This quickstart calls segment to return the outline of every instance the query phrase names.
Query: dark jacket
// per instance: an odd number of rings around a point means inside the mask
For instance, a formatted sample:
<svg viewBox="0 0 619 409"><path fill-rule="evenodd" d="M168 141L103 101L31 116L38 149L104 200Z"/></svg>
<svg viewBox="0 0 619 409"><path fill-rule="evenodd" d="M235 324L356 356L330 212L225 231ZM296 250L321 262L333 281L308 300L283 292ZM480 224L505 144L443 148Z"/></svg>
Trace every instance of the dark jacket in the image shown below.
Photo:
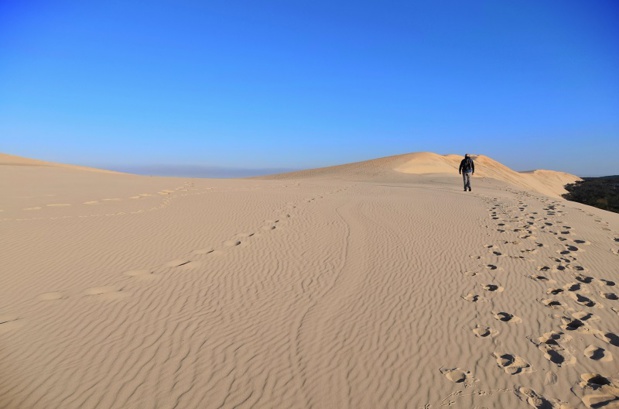
<svg viewBox="0 0 619 409"><path fill-rule="evenodd" d="M474 162L469 156L468 158L464 158L461 162L459 168L459 173L465 172L466 173L470 173L468 172L475 173Z"/></svg>

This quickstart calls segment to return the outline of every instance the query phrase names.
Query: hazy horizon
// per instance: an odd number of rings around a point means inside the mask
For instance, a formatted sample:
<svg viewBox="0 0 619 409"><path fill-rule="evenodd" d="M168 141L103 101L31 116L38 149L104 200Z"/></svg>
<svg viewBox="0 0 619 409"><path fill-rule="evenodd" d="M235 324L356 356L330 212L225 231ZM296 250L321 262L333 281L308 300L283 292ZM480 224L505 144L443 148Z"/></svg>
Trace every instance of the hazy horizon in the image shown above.
<svg viewBox="0 0 619 409"><path fill-rule="evenodd" d="M76 165L93 167L128 173L151 176L178 177L219 178L238 178L260 176L300 171L317 168L317 167L277 168L254 168L232 167L223 167L194 164L152 164L139 166L128 164L118 164L114 165L79 163ZM541 169L565 172L563 169L533 168L528 169L522 168L514 168L510 167L512 170L523 173L530 172ZM596 177L613 176L616 174L574 174L579 177ZM351 162L345 163L334 163L319 167L326 167L346 164ZM379 159L379 157L362 159L361 161ZM497 158L491 158L501 163Z"/></svg>

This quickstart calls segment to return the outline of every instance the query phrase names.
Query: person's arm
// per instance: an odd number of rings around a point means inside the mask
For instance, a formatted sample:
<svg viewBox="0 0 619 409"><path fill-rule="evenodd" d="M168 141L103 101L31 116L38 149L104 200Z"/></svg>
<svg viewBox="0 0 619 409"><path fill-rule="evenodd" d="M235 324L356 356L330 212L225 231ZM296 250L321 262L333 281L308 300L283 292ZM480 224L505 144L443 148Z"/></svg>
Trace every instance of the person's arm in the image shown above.
<svg viewBox="0 0 619 409"><path fill-rule="evenodd" d="M459 174L461 174L462 169L463 165L463 161L461 161L459 168Z"/></svg>
<svg viewBox="0 0 619 409"><path fill-rule="evenodd" d="M475 172L475 167L474 162L471 158L471 162L472 174L476 173Z"/></svg>

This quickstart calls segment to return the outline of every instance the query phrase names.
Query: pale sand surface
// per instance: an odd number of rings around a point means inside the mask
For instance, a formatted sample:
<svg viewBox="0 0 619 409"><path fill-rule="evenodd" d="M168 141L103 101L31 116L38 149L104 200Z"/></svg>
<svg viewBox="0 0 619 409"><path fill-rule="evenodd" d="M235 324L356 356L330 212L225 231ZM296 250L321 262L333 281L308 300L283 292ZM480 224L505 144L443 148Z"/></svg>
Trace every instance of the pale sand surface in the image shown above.
<svg viewBox="0 0 619 409"><path fill-rule="evenodd" d="M5 160L0 172L0 408L524 408L617 407L619 365L619 215L560 199L561 185L577 178L556 172L517 173L486 157L478 156L472 192L463 192L457 168L461 156L422 153L262 179L231 180L156 178Z"/></svg>

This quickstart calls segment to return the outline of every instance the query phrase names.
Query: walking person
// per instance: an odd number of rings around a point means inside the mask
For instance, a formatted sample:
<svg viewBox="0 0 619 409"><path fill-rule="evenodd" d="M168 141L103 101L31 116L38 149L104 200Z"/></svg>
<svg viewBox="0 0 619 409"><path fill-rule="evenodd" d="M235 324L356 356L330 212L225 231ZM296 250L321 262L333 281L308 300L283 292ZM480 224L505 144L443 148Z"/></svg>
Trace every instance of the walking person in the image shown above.
<svg viewBox="0 0 619 409"><path fill-rule="evenodd" d="M459 168L459 174L463 174L464 191L471 191L471 186L470 182L471 176L475 171L474 166L474 162L467 152L464 158L461 162Z"/></svg>

